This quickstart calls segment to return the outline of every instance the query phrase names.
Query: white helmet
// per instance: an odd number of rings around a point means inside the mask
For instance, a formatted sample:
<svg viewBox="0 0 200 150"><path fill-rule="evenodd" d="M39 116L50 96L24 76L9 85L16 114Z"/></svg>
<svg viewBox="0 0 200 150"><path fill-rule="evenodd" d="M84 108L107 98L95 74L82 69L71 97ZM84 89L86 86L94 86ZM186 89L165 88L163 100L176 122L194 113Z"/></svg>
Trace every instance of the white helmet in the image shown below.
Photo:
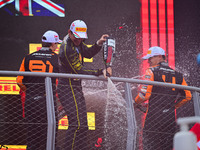
<svg viewBox="0 0 200 150"><path fill-rule="evenodd" d="M76 38L82 38L87 39L88 38L87 33L87 26L84 21L80 20L76 20L73 22L72 23L70 27L70 29L73 33Z"/></svg>

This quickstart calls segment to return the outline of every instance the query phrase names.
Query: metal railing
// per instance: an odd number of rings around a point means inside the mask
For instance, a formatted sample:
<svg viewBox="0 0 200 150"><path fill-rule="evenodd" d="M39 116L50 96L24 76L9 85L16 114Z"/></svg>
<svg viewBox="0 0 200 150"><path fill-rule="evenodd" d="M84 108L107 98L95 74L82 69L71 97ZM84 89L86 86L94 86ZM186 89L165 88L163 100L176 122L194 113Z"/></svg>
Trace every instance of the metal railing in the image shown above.
<svg viewBox="0 0 200 150"><path fill-rule="evenodd" d="M144 114L140 112L138 114L138 112L133 105L133 98L132 85L136 83L135 89L137 88L137 84L147 84L166 87L167 88L175 88L180 89L189 90L193 92L193 99L195 115L200 117L200 95L199 97L200 88L197 87L187 86L178 85L174 84L143 80L126 78L111 77L110 79L114 82L120 82L125 83L124 88L124 92L121 92L124 94L124 98L126 102L126 117L124 121L128 122L127 123L127 128L126 126L127 133L125 141L126 141L126 146L125 146L127 150L131 150L142 149L141 147L142 143L137 141L139 140L140 142L140 132L142 128L143 123L139 123L139 122L143 122L139 119ZM79 75L71 74L51 73L47 73L29 72L7 71L0 71L0 75L3 76L32 76L45 77L45 85L41 86L45 86L46 92L46 96L47 118L47 126L48 124L47 131L47 140L46 149L49 150L54 150L55 148L56 134L56 124L54 104L54 100L55 98L53 94L52 84L51 82L51 78L73 78L89 80L96 80L104 82L108 80L103 77L98 77L90 75ZM0 124L6 123L5 122L5 121L1 121ZM60 141L64 142L66 141L62 139L62 136ZM4 130L4 128L0 128L0 130ZM187 109L184 110L186 112ZM125 118L121 118L119 119L123 119ZM104 127L100 127L98 128L102 128ZM3 134L0 135L1 136L3 136Z"/></svg>

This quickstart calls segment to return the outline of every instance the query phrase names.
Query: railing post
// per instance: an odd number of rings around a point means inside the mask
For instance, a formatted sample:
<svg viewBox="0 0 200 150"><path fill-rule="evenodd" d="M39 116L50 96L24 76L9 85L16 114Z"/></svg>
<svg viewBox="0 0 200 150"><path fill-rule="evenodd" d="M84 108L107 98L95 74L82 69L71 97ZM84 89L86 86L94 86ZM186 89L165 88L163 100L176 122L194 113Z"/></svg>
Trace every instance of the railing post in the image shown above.
<svg viewBox="0 0 200 150"><path fill-rule="evenodd" d="M194 108L195 116L200 116L200 97L199 93L195 91L196 92L193 92L192 96L193 94L192 98L193 96L193 100Z"/></svg>
<svg viewBox="0 0 200 150"><path fill-rule="evenodd" d="M132 100L132 95L130 85L131 84L127 83L125 85L125 99L127 103L127 117L128 129L127 142L127 146L126 150L135 150L136 146L136 141L137 131L137 127L135 113Z"/></svg>
<svg viewBox="0 0 200 150"><path fill-rule="evenodd" d="M53 96L54 98L53 94L51 78L50 77L46 77L45 80L46 97L47 113L48 126L47 135L47 139L46 150L55 150L55 137L56 127L55 110L54 101Z"/></svg>

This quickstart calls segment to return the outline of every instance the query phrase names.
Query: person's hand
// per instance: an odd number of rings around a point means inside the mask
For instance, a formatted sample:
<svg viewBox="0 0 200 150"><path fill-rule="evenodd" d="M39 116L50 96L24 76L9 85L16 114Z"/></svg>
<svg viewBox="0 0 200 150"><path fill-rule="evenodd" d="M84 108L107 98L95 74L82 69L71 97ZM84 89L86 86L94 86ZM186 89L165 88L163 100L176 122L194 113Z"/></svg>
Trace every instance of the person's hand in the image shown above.
<svg viewBox="0 0 200 150"><path fill-rule="evenodd" d="M21 83L17 83L20 88L20 92L21 91L25 93L26 91L26 86Z"/></svg>
<svg viewBox="0 0 200 150"><path fill-rule="evenodd" d="M109 67L108 68L103 70L103 74L106 79L108 79L106 78L112 76L112 69L113 68Z"/></svg>
<svg viewBox="0 0 200 150"><path fill-rule="evenodd" d="M135 107L144 113L148 112L147 111L148 104L142 104L144 103L140 104L134 103L134 107Z"/></svg>
<svg viewBox="0 0 200 150"><path fill-rule="evenodd" d="M26 93L26 86L23 85L21 88L22 92Z"/></svg>
<svg viewBox="0 0 200 150"><path fill-rule="evenodd" d="M109 36L108 34L105 34L101 36L101 38L97 41L97 45L102 46L105 41L106 41L106 37L110 37Z"/></svg>

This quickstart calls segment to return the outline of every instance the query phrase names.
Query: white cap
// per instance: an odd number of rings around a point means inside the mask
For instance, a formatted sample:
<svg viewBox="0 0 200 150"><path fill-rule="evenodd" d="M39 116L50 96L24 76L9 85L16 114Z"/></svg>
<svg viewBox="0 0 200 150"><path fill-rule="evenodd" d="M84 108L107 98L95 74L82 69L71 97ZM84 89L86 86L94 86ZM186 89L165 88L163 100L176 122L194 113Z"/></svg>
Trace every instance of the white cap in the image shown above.
<svg viewBox="0 0 200 150"><path fill-rule="evenodd" d="M45 32L43 36L42 37L42 42L51 43L59 43L63 42L59 39L59 35L54 31L50 30L46 32Z"/></svg>
<svg viewBox="0 0 200 150"><path fill-rule="evenodd" d="M165 52L161 47L155 46L150 48L149 49L146 56L142 57L142 59L148 59L154 56L163 55L165 55Z"/></svg>
<svg viewBox="0 0 200 150"><path fill-rule="evenodd" d="M84 21L80 20L76 20L73 22L72 23L70 26L70 29L73 33L76 38L83 38L87 39L88 38L87 33L87 26Z"/></svg>

